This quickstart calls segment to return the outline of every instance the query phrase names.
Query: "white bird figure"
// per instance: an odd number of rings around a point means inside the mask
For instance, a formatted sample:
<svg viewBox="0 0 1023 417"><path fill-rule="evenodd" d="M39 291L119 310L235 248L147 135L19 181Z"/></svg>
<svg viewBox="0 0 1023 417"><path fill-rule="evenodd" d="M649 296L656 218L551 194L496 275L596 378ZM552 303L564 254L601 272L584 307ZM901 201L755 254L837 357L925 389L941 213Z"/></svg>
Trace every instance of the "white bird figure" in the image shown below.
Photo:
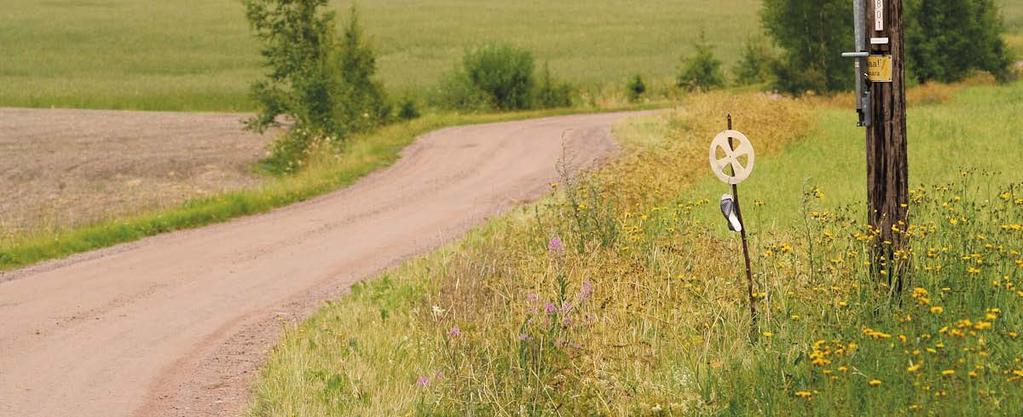
<svg viewBox="0 0 1023 417"><path fill-rule="evenodd" d="M742 232L742 225L738 218L735 201L732 195L728 194L724 194L721 198L720 202L720 206L722 213L728 222L729 231Z"/></svg>

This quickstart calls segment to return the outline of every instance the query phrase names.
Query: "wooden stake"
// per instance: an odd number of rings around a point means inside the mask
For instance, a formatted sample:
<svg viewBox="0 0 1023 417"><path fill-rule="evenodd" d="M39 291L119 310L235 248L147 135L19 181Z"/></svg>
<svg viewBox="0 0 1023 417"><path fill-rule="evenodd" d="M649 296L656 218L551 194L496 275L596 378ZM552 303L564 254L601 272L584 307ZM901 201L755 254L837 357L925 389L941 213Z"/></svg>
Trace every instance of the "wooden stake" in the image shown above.
<svg viewBox="0 0 1023 417"><path fill-rule="evenodd" d="M747 288L751 321L751 332L755 337L757 328L757 316L752 273L751 266L751 259L749 253L747 236L746 232L747 226L743 219L739 197L737 184L732 184L732 196L734 201L737 218L742 226L740 231L743 253L745 261L745 266L747 281ZM727 126L728 130L733 130L732 116L728 113L727 120ZM729 146L735 151L735 145L729 137Z"/></svg>

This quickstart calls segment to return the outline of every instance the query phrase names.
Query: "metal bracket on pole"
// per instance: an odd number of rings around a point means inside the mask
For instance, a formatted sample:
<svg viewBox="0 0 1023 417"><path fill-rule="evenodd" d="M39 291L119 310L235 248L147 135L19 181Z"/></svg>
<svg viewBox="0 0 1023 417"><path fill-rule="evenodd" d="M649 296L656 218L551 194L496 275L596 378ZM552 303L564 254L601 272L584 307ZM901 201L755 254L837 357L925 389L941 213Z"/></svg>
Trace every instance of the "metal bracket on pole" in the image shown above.
<svg viewBox="0 0 1023 417"><path fill-rule="evenodd" d="M865 30L866 24L866 9L865 0L854 0L854 24L855 52L842 53L842 57L855 59L854 64L856 78L856 107L858 115L858 126L867 127L871 126L870 91L870 84L866 70L867 66L866 60L871 54L867 51Z"/></svg>

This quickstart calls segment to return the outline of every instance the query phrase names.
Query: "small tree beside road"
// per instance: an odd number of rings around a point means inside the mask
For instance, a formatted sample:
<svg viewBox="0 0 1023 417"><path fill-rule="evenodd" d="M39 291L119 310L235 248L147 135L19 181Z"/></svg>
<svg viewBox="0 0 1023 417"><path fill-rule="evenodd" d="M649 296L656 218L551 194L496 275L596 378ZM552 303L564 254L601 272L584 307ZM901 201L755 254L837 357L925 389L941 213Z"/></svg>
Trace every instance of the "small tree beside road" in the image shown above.
<svg viewBox="0 0 1023 417"><path fill-rule="evenodd" d="M259 113L247 122L249 128L261 132L280 123L281 116L291 123L289 131L274 144L267 162L272 171L288 172L298 168L312 142L323 140L335 144L340 144L353 133L370 130L387 121L390 109L386 102L382 86L374 78L376 67L375 53L366 45L354 7L342 37L338 37L335 30L335 13L327 10L328 0L245 0L246 15L262 47L261 53L268 69L266 78L253 84L251 93L259 106Z"/></svg>

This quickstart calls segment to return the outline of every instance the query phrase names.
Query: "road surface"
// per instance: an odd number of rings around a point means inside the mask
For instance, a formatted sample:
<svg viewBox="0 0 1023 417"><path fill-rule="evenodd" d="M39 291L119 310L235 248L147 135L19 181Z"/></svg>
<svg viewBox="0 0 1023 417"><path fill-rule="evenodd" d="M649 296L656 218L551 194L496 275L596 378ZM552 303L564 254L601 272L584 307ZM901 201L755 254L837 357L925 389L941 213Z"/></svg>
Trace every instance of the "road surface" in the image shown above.
<svg viewBox="0 0 1023 417"><path fill-rule="evenodd" d="M284 325L309 315L322 301L342 294L351 284L458 237L477 224L520 203L537 199L558 176L556 167L563 159L574 169L585 168L616 150L609 126L628 114L602 114L560 117L445 129L423 136L405 150L396 165L368 176L347 189L273 212L200 229L177 232L0 275L0 416L22 417L211 416L238 415L247 405L249 384Z"/></svg>

